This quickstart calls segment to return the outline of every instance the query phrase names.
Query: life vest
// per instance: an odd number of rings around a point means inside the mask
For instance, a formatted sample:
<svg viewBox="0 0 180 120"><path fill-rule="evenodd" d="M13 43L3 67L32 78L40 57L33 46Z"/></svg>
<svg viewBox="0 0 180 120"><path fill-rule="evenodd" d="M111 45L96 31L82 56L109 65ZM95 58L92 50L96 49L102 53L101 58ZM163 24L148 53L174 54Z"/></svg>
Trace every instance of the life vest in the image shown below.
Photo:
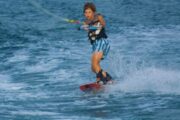
<svg viewBox="0 0 180 120"><path fill-rule="evenodd" d="M90 39L91 44L96 40L98 40L102 38L107 38L106 32L104 27L99 27L102 26L100 23L99 19L98 21L98 16L101 15L96 13L94 16L94 19L92 20L86 20L85 23L90 26L97 26L98 29L96 30L89 30L88 35L89 41Z"/></svg>

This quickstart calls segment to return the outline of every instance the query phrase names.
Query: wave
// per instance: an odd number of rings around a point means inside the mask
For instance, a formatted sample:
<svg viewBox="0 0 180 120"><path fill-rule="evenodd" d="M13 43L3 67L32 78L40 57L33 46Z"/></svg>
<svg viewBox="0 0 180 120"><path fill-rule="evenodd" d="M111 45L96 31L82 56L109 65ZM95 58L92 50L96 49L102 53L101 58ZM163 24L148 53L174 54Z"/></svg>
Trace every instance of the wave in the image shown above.
<svg viewBox="0 0 180 120"><path fill-rule="evenodd" d="M153 92L163 94L180 94L180 71L178 70L171 69L165 68L159 68L155 66L148 66L143 62L140 63L138 59L132 58L130 62L129 60L128 62L122 59L119 61L114 63L114 60L110 67L114 69L110 70L114 73L114 76L116 76L117 83L116 85L111 87L111 90L114 91L128 92L133 93L140 92L144 93L145 92ZM116 68L115 66L116 64Z"/></svg>

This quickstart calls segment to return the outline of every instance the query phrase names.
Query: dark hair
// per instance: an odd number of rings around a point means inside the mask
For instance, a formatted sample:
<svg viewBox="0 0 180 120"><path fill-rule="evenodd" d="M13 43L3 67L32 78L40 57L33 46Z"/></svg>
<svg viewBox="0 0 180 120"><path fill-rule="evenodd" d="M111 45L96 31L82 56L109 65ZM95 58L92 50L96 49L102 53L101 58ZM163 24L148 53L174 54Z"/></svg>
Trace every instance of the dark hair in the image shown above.
<svg viewBox="0 0 180 120"><path fill-rule="evenodd" d="M94 4L90 2L86 2L88 3L85 3L83 12L85 12L85 10L89 8L94 12L96 12L96 8Z"/></svg>

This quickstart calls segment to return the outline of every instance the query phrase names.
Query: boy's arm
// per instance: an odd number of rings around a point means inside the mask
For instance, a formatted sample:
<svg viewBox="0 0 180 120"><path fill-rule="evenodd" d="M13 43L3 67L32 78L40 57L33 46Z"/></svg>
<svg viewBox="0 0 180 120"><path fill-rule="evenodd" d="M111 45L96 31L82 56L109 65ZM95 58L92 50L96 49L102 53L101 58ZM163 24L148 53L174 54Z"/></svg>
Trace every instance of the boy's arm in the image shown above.
<svg viewBox="0 0 180 120"><path fill-rule="evenodd" d="M102 27L93 26L89 26L85 20L82 25L77 29L80 30L84 30L88 32L90 30L98 30L96 29L100 28Z"/></svg>
<svg viewBox="0 0 180 120"><path fill-rule="evenodd" d="M89 26L85 20L81 26L81 29L83 29L88 32L90 30L88 28Z"/></svg>
<svg viewBox="0 0 180 120"><path fill-rule="evenodd" d="M106 24L104 20L103 16L99 15L98 17L98 21L99 20L101 25L103 26L101 27L105 27Z"/></svg>

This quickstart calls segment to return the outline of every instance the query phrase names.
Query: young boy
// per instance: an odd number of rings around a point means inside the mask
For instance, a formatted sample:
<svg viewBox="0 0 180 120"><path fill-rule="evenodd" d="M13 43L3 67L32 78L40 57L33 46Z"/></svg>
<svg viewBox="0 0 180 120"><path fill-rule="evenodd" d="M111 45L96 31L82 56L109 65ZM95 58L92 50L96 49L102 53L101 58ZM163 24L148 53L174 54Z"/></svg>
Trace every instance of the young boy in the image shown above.
<svg viewBox="0 0 180 120"><path fill-rule="evenodd" d="M87 28L84 27L84 29L88 32L88 36L93 50L91 62L91 67L93 72L96 73L97 81L97 83L105 84L109 82L111 82L112 78L108 73L103 70L102 69L100 65L100 61L104 59L108 53L110 48L109 41L108 43L107 36L105 30L105 22L102 15L97 13L96 12L96 8L94 4L92 3L85 3L84 8L84 15L86 19L84 22L84 26ZM93 26L98 29L90 29L90 27L94 27Z"/></svg>

